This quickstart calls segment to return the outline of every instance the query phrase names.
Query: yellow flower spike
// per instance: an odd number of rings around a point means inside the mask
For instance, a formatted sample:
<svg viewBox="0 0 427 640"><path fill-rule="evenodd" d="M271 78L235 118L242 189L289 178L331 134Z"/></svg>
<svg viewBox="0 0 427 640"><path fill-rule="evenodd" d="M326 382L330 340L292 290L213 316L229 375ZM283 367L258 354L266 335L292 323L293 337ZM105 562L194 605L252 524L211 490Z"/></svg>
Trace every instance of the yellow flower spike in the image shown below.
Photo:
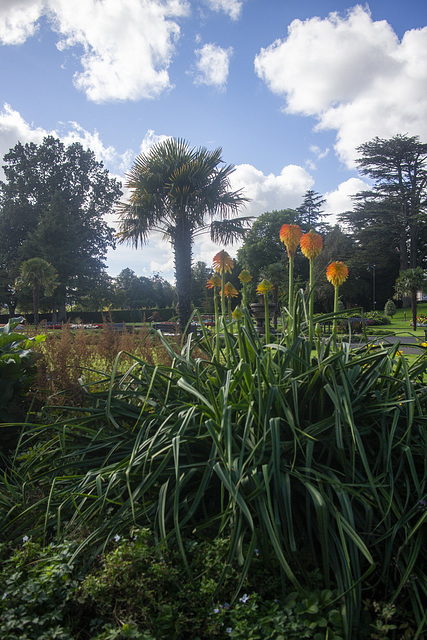
<svg viewBox="0 0 427 640"><path fill-rule="evenodd" d="M227 282L224 287L224 294L227 298L236 297L239 295L238 292L234 286L229 282Z"/></svg>
<svg viewBox="0 0 427 640"><path fill-rule="evenodd" d="M294 258L296 251L302 237L303 233L299 225L285 224L280 228L280 239L286 246L289 257L292 259Z"/></svg>
<svg viewBox="0 0 427 640"><path fill-rule="evenodd" d="M220 287L221 285L221 277L216 274L214 274L207 282L206 287L211 289L215 287Z"/></svg>
<svg viewBox="0 0 427 640"><path fill-rule="evenodd" d="M249 272L245 269L246 270L242 270L238 277L240 281L244 284L248 284L252 279L252 277Z"/></svg>
<svg viewBox="0 0 427 640"><path fill-rule="evenodd" d="M305 257L311 260L315 259L321 252L323 248L323 241L321 235L316 233L312 228L309 232L303 235L300 240L300 246L301 250Z"/></svg>
<svg viewBox="0 0 427 640"><path fill-rule="evenodd" d="M213 267L214 271L221 274L232 271L234 265L234 261L226 251L222 250L215 255L213 259Z"/></svg>
<svg viewBox="0 0 427 640"><path fill-rule="evenodd" d="M258 286L257 285L257 290L256 290L259 295L264 295L266 294L273 289L273 284L269 281L265 279L264 278Z"/></svg>
<svg viewBox="0 0 427 640"><path fill-rule="evenodd" d="M326 272L326 276L328 280L334 287L338 287L342 285L346 280L348 276L348 268L342 261L337 261L330 264L327 268Z"/></svg>
<svg viewBox="0 0 427 640"><path fill-rule="evenodd" d="M243 316L243 313L240 307L236 307L232 313L233 320L240 321Z"/></svg>

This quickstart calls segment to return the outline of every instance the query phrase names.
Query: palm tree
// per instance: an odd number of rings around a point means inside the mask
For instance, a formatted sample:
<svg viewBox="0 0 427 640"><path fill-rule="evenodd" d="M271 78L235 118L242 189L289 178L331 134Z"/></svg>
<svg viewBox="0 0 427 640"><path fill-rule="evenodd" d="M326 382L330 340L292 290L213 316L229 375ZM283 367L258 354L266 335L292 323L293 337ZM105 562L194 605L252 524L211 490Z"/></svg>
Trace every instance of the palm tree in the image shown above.
<svg viewBox="0 0 427 640"><path fill-rule="evenodd" d="M395 298L401 298L409 295L411 299L412 319L412 324L415 332L417 325L417 295L419 291L425 292L427 288L427 280L426 275L421 267L417 267L414 269L408 269L400 272L395 284Z"/></svg>
<svg viewBox="0 0 427 640"><path fill-rule="evenodd" d="M246 200L240 191L230 191L230 175L235 170L233 166L223 164L221 157L222 149L209 151L205 148L190 148L186 141L170 138L153 146L148 153L139 155L127 177L126 187L131 191L128 202L119 204L120 225L119 242L129 242L136 247L146 242L151 231L160 231L173 247L180 330L184 331L191 313L192 246L196 235L209 230L213 241L227 244L241 237L250 219L246 218L228 219L236 214L239 208Z"/></svg>
<svg viewBox="0 0 427 640"><path fill-rule="evenodd" d="M39 308L40 292L43 288L45 295L51 295L57 284L57 273L54 267L44 259L36 257L23 262L20 267L20 275L16 282L17 289L29 286L32 288L33 298L34 324L38 325L39 316L38 312Z"/></svg>

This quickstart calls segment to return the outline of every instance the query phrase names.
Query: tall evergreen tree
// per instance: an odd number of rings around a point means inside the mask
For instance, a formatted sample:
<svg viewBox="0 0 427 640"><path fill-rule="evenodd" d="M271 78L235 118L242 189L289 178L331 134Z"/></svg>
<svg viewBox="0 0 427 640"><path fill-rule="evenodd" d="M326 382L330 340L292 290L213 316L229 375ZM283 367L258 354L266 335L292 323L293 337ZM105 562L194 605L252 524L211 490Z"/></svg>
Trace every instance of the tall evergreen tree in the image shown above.
<svg viewBox="0 0 427 640"><path fill-rule="evenodd" d="M312 190L307 190L304 196L303 202L296 210L297 213L300 219L300 224L303 229L308 232L311 229L318 230L321 223L321 218L324 216L322 208L321 208L326 201L320 194Z"/></svg>
<svg viewBox="0 0 427 640"><path fill-rule="evenodd" d="M365 213L370 215L372 220L380 221L382 213L388 214L386 224L382 224L383 230L387 225L394 228L396 248L399 254L401 270L421 266L426 257L425 246L420 240L427 237L427 144L421 143L418 136L398 135L390 139L381 139L377 137L357 148L361 156L357 161L360 173L374 180L374 188L371 192L359 194L358 199L365 207Z"/></svg>

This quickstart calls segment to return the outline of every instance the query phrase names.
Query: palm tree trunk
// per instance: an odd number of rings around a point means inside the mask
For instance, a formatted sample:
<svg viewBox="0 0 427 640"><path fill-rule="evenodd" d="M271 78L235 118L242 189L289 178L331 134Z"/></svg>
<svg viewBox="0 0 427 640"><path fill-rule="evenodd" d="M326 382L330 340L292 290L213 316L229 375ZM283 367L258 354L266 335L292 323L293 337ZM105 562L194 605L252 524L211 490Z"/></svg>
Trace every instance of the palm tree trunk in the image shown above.
<svg viewBox="0 0 427 640"><path fill-rule="evenodd" d="M183 333L191 315L191 280L192 274L191 270L192 252L192 236L190 227L184 223L177 227L173 248L174 248L175 266L176 287L178 303L179 325L180 332Z"/></svg>
<svg viewBox="0 0 427 640"><path fill-rule="evenodd" d="M33 303L34 321L34 325L36 326L38 325L39 317L38 312L39 306L40 286L37 281L33 286Z"/></svg>

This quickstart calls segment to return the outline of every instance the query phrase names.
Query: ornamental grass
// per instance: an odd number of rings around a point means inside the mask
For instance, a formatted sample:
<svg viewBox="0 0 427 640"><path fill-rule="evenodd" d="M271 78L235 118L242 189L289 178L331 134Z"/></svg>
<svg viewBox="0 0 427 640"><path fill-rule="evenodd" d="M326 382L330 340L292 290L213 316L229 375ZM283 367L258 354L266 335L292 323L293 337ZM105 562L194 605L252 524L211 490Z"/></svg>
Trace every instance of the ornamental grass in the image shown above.
<svg viewBox="0 0 427 640"><path fill-rule="evenodd" d="M227 556L217 580L215 600L229 577L230 566L240 566L233 596L237 599L247 583L255 558L282 586L279 601L290 593L308 594L315 574L322 588L335 591L334 605L340 609L346 640L371 637L360 629L361 613L375 602L396 606L395 623L404 629L386 637L422 638L426 630L425 609L427 590L425 527L427 516L427 417L426 359L422 357L409 368L397 345L389 347L351 346L316 332L313 343L309 338L305 296L299 291L294 308L292 334L298 337L289 342L287 314L282 319L282 330L268 343L256 332L247 309L242 310L246 320L233 322L235 334L223 323L221 336L202 327L202 336L188 335L179 349L158 331L156 335L170 358L170 364L152 364L133 353L119 353L101 391L98 386L82 385L86 401L81 407L45 407L38 417L23 424L19 444L9 460L0 487L0 528L4 539L21 540L23 535L46 543L68 539L78 540L75 555L95 558L118 536L128 536L133 527L148 528L158 541L180 552L190 583L199 581L188 559L190 540L214 542L220 538L227 540ZM338 638L326 624L324 638ZM335 315L329 314L315 320L328 323Z"/></svg>

